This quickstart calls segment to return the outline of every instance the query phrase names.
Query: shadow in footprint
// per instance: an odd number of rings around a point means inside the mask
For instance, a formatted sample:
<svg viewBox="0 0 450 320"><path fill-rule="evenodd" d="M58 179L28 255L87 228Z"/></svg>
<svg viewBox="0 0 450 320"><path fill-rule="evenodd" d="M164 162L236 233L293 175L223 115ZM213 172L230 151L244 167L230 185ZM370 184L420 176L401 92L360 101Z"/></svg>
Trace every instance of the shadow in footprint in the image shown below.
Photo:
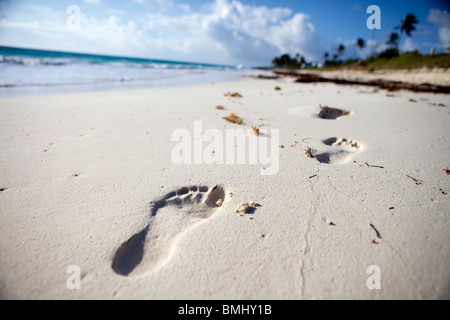
<svg viewBox="0 0 450 320"><path fill-rule="evenodd" d="M345 116L350 114L352 112L334 108L330 108L326 106L320 106L320 110L318 116L323 119L330 119L334 120L342 116Z"/></svg>
<svg viewBox="0 0 450 320"><path fill-rule="evenodd" d="M112 262L112 269L118 274L124 276L141 276L158 269L164 265L170 258L174 250L177 241L181 234L197 225L201 222L205 221L218 211L231 198L231 191L217 186L211 189L205 186L192 186L190 187L183 187L176 191L171 192L157 201L151 203L149 222L145 228L125 242L117 249Z"/></svg>
<svg viewBox="0 0 450 320"><path fill-rule="evenodd" d="M120 258L113 260L112 269L118 274L125 276L129 275L134 269L142 260L144 251L145 238L146 238L148 232L148 228L146 228L133 236L118 249L115 256Z"/></svg>

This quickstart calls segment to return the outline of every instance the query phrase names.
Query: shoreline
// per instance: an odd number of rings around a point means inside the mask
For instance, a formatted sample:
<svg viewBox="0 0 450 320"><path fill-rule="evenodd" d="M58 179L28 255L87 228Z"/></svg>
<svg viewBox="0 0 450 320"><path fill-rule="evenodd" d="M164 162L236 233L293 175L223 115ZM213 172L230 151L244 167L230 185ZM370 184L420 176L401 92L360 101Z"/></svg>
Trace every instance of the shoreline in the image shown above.
<svg viewBox="0 0 450 320"><path fill-rule="evenodd" d="M43 96L54 95L78 93L103 92L124 91L138 89L147 89L156 88L175 87L222 82L236 81L250 73L251 70L244 70L240 71L236 70L231 72L229 71L209 72L199 71L199 73L189 74L174 75L170 77L151 81L136 81L127 82L117 81L113 83L83 84L46 85L8 86L0 87L0 99L19 97Z"/></svg>
<svg viewBox="0 0 450 320"><path fill-rule="evenodd" d="M444 169L449 167L450 138L448 134L449 101L447 95L383 90L367 92L359 85L340 86L330 83L294 83L290 77L267 80L246 77L236 81L198 84L186 86L10 98L0 99L0 208L0 281L2 298L11 299L321 299L429 299L450 298L450 291L449 208L450 178ZM279 129L279 171L273 175L260 175L261 164L175 164L171 156L177 141L172 140L174 131L180 129L194 133L196 120L202 122L204 132L213 129L224 134L229 130ZM69 266L79 266L81 273L81 290L67 288ZM381 269L381 290L370 290L366 284L374 264ZM318 104L343 111L335 121L325 117L337 112L328 109L321 118ZM224 121L232 112L244 120L241 125ZM179 214L181 210L202 220L190 220ZM143 258L128 264L134 253ZM225 96L236 91L243 97ZM206 140L202 151L208 152Z"/></svg>

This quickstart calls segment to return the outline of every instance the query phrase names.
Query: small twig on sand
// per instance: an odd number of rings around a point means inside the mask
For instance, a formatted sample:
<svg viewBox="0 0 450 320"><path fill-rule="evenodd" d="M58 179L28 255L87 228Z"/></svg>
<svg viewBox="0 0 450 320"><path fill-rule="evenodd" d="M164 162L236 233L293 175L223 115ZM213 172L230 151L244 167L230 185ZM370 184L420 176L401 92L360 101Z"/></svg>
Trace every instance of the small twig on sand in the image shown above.
<svg viewBox="0 0 450 320"><path fill-rule="evenodd" d="M424 181L417 179L408 175L405 175L409 178L410 178L415 182L417 183L415 184L423 183Z"/></svg>
<svg viewBox="0 0 450 320"><path fill-rule="evenodd" d="M369 167L379 168L383 168L384 170L384 167L383 166L375 165L371 165L366 162L365 164Z"/></svg>
<svg viewBox="0 0 450 320"><path fill-rule="evenodd" d="M377 238L380 239L382 238L380 233L379 232L375 227L373 224L370 224L371 227L375 230Z"/></svg>

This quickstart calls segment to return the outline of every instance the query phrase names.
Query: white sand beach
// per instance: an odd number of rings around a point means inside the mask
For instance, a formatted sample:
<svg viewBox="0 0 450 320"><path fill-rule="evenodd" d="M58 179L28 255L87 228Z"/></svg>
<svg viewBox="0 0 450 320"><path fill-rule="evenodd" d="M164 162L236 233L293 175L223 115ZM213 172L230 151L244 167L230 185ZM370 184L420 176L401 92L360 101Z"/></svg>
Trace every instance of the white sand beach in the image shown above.
<svg viewBox="0 0 450 320"><path fill-rule="evenodd" d="M368 87L294 83L292 78L265 80L246 78L238 81L178 87L11 98L0 99L0 297L4 299L446 299L450 298L450 175L443 170L450 167L449 95L425 93L374 91ZM185 129L193 133L195 121L201 121L203 131L216 128L225 135L227 129L268 129L270 141L276 142L270 130L279 130L279 167L276 174L262 175L263 164L174 164L171 154L177 143L170 140L174 130ZM319 104L352 112L335 120L318 118ZM381 288L370 290L367 285L369 266L379 266ZM77 266L81 272L80 289L68 289L69 266ZM241 203L258 203L247 214L234 212ZM245 121L242 125L226 122L223 118L233 112ZM241 98L223 96L228 92L240 92ZM313 158L306 156L310 147Z"/></svg>
<svg viewBox="0 0 450 320"><path fill-rule="evenodd" d="M403 69L397 70L393 69L391 70L387 69L375 70L371 72L354 70L321 71L317 74L327 78L334 78L350 80L357 80L368 81L380 79L388 81L398 81L408 83L419 84L426 83L445 86L450 86L450 74L447 69L437 68L432 69L428 68L414 68L412 69ZM299 71L299 73L307 73L311 71Z"/></svg>

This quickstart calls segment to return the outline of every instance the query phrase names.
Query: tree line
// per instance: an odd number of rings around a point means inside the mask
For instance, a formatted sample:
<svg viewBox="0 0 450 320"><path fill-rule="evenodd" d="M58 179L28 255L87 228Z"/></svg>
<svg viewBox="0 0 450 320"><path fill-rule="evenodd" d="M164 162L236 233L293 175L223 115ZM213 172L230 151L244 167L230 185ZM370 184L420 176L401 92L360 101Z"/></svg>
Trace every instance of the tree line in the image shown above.
<svg viewBox="0 0 450 320"><path fill-rule="evenodd" d="M415 25L419 22L414 14L410 13L404 19L400 20L400 25L395 27L393 32L389 36L386 42L387 49L377 55L374 53L371 54L371 58L383 58L390 59L394 57L399 56L400 52L398 47L400 42L401 36L405 33L407 37L411 37L411 33L416 29ZM308 63L304 57L297 53L293 58L287 53L273 59L272 63L275 67L288 68L306 68L312 65ZM323 60L322 67L338 66L347 63L356 62L356 60L350 59L346 61L340 58L344 55L346 47L341 43L333 53L325 52L323 56ZM358 50L363 50L367 46L365 40L359 37L354 44ZM399 33L395 31L399 29Z"/></svg>

